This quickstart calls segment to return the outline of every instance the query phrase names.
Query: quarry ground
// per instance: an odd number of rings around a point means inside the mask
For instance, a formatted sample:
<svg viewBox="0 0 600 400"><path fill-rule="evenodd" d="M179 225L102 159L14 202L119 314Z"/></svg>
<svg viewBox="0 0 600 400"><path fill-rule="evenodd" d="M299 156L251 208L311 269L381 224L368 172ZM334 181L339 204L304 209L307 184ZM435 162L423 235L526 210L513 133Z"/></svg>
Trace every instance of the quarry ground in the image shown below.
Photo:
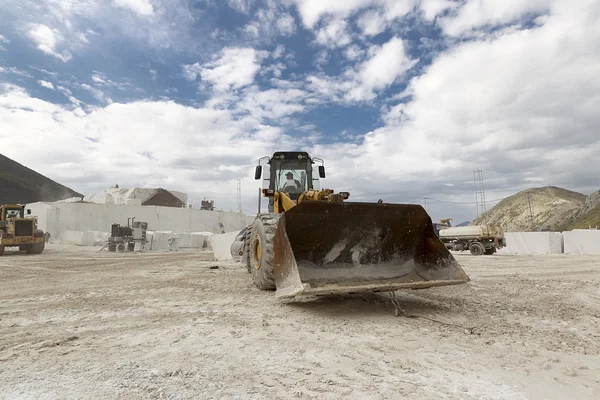
<svg viewBox="0 0 600 400"><path fill-rule="evenodd" d="M398 293L404 312L417 317L397 316L387 294L353 295L289 302L276 301L272 293L255 289L245 268L235 262L214 262L210 253L109 254L90 247L72 247L50 244L41 256L6 252L0 259L0 399L89 399L186 399L209 398L260 399L264 398L381 399L407 397L417 399L600 399L600 256L487 256L455 255L473 281L464 285Z"/></svg>

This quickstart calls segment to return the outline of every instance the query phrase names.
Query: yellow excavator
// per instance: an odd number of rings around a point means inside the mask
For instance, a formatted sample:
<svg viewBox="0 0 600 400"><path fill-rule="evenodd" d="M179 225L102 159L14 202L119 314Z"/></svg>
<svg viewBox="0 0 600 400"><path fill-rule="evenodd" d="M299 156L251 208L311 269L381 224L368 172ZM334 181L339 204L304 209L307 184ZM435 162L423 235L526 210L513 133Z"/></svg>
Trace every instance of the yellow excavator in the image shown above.
<svg viewBox="0 0 600 400"><path fill-rule="evenodd" d="M419 289L437 286L461 284L469 281L468 277L434 232L431 219L421 205L404 204L348 202L349 193L320 188L320 178L325 178L324 160L311 157L307 152L293 151L278 151L271 157L260 157L254 179L263 180L261 195L269 199L268 214L259 212L253 224L247 228L242 237L241 255L257 287L263 290L276 290L275 297L288 298L310 295L391 291L404 288ZM263 160L267 171L263 176ZM319 162L316 172L312 166Z"/></svg>

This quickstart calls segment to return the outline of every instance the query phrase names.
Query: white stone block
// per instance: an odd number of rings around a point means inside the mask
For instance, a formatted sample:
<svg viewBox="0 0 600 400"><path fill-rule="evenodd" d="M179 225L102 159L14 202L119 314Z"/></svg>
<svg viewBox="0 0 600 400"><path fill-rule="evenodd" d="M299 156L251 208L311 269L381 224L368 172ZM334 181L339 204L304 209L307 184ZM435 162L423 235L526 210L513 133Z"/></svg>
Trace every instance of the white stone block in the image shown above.
<svg viewBox="0 0 600 400"><path fill-rule="evenodd" d="M210 241L214 256L218 260L232 260L231 250L230 250L235 238L239 232L229 232L231 233L220 234L216 234L211 236Z"/></svg>
<svg viewBox="0 0 600 400"><path fill-rule="evenodd" d="M148 242L147 247L152 250L169 250L169 239L176 237L176 235L171 231L147 231L147 238Z"/></svg>
<svg viewBox="0 0 600 400"><path fill-rule="evenodd" d="M506 232L505 235L507 245L499 251L498 254L559 254L563 252L563 243L562 234L559 232Z"/></svg>
<svg viewBox="0 0 600 400"><path fill-rule="evenodd" d="M110 234L106 232L94 231L78 231L66 230L63 234L61 243L65 244L81 246L98 246L103 244L107 241Z"/></svg>
<svg viewBox="0 0 600 400"><path fill-rule="evenodd" d="M568 254L600 254L600 230L574 230L563 232L564 242L564 252Z"/></svg>

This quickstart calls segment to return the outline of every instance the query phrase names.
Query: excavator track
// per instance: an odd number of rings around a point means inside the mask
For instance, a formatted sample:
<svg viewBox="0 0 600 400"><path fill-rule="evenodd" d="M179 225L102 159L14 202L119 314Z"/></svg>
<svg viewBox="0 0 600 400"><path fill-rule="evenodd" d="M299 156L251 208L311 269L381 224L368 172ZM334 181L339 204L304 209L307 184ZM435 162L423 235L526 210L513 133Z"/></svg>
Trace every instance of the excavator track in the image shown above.
<svg viewBox="0 0 600 400"><path fill-rule="evenodd" d="M274 271L274 239L278 226L279 221L281 214L264 214L257 217L252 226L250 236L248 254L249 262L249 266L255 286L262 290L276 290Z"/></svg>

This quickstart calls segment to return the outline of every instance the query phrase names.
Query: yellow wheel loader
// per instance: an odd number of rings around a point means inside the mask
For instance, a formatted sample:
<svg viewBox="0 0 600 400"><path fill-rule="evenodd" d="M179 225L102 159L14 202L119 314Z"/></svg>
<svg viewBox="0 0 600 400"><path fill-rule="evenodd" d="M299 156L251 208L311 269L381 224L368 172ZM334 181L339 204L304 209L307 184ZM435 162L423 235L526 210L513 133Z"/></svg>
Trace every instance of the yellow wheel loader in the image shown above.
<svg viewBox="0 0 600 400"><path fill-rule="evenodd" d="M280 298L291 298L296 296L389 291L406 288L417 289L466 283L470 279L436 235L430 217L420 205L348 202L349 193L320 188L320 178L326 178L323 160L309 156L307 152L275 152L272 157L261 157L255 172L255 180L263 177L261 161L266 160L269 172L264 174L262 195L269 198L269 212L261 215L259 202L259 212L253 224L240 234L242 245L237 247L257 287L264 290L276 290L275 295ZM315 163L319 163L317 170L312 169Z"/></svg>
<svg viewBox="0 0 600 400"><path fill-rule="evenodd" d="M0 206L0 255L4 254L5 247L18 247L21 251L25 250L29 254L38 254L42 253L45 247L44 231L37 229L37 222L35 218L25 216L32 214L30 209L25 210L25 205L21 204L6 204Z"/></svg>

